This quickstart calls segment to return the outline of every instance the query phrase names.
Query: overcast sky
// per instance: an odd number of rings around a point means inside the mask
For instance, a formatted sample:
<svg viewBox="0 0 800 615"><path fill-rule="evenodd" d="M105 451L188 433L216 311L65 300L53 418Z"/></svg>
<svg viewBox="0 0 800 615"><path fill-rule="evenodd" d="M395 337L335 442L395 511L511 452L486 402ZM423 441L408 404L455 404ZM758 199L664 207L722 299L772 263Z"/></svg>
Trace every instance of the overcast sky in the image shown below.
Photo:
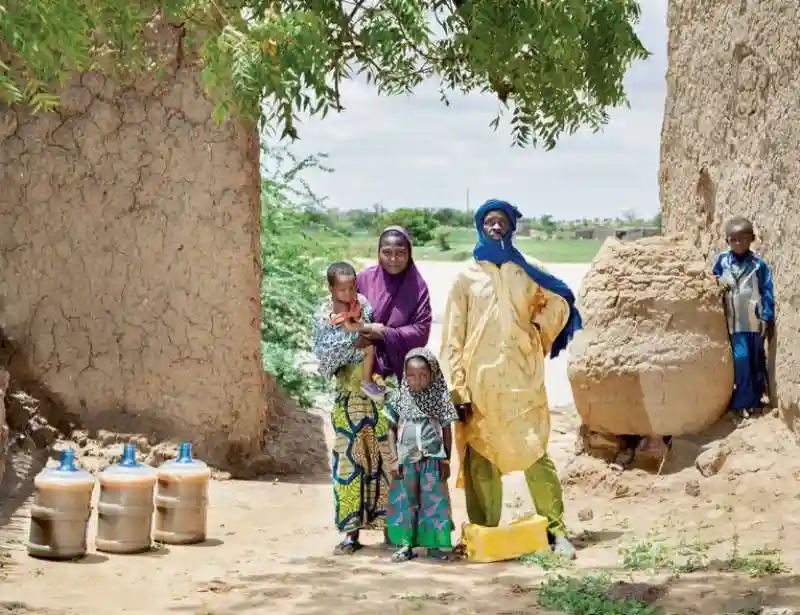
<svg viewBox="0 0 800 615"><path fill-rule="evenodd" d="M657 212L659 143L665 93L667 0L641 0L643 14L638 33L653 57L632 66L625 80L631 108L615 110L608 126L599 134L584 133L562 139L552 152L512 148L509 131L494 132L488 125L498 108L496 98L486 95L452 98L450 108L440 103L436 83L423 84L412 97L381 98L366 84L348 82L343 89L344 113L304 123L300 128L301 140L291 147L297 155L326 151L334 174L310 173L306 176L316 194L329 197L328 206L344 209L368 208L377 202L391 209L402 207L465 207L468 189L473 209L488 198L501 198L515 203L527 217L549 213L560 219L610 217L632 208L641 215L652 216Z"/></svg>

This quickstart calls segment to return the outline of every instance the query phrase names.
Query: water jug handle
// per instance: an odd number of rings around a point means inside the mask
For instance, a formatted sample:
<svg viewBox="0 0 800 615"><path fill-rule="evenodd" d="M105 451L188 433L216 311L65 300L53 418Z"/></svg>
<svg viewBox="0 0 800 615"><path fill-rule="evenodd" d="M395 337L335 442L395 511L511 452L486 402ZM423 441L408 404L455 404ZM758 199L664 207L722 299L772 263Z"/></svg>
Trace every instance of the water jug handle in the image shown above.
<svg viewBox="0 0 800 615"><path fill-rule="evenodd" d="M136 444L130 443L125 445L124 451L122 459L119 464L122 467L135 467L139 465L136 460Z"/></svg>
<svg viewBox="0 0 800 615"><path fill-rule="evenodd" d="M77 471L74 461L75 461L75 453L74 449L66 449L61 452L61 456L59 470L67 472L73 472Z"/></svg>
<svg viewBox="0 0 800 615"><path fill-rule="evenodd" d="M182 442L179 447L177 462L182 463L192 463L191 443L187 442Z"/></svg>

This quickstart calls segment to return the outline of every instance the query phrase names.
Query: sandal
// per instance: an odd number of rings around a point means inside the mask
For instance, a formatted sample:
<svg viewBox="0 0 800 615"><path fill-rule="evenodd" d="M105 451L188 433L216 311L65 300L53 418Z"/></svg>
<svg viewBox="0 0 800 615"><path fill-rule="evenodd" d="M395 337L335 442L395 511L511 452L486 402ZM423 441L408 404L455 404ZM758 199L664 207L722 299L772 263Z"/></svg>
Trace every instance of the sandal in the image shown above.
<svg viewBox="0 0 800 615"><path fill-rule="evenodd" d="M334 548L334 555L351 555L364 547L357 539L346 538Z"/></svg>
<svg viewBox="0 0 800 615"><path fill-rule="evenodd" d="M391 561L394 563L401 563L410 561L418 557L417 553L413 551L413 549L409 547L404 547L394 552L391 557Z"/></svg>
<svg viewBox="0 0 800 615"><path fill-rule="evenodd" d="M467 549L466 544L461 540L451 551L451 555L456 558L467 558Z"/></svg>
<svg viewBox="0 0 800 615"><path fill-rule="evenodd" d="M452 553L439 549L427 549L427 557L442 562L448 562L452 560Z"/></svg>

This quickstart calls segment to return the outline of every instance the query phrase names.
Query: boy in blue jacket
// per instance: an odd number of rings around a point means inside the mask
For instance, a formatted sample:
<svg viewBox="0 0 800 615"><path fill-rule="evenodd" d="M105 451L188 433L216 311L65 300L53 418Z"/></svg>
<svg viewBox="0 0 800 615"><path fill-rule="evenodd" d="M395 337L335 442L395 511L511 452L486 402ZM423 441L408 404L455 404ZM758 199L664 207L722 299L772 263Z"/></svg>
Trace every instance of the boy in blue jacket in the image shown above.
<svg viewBox="0 0 800 615"><path fill-rule="evenodd" d="M774 291L771 269L761 257L749 249L755 238L752 222L742 217L735 217L728 221L725 227L726 239L730 250L718 254L712 270L725 290L724 304L733 353L735 381L729 408L734 413L746 418L753 412L763 407L762 397L768 392L765 345L765 340L772 339L774 332Z"/></svg>

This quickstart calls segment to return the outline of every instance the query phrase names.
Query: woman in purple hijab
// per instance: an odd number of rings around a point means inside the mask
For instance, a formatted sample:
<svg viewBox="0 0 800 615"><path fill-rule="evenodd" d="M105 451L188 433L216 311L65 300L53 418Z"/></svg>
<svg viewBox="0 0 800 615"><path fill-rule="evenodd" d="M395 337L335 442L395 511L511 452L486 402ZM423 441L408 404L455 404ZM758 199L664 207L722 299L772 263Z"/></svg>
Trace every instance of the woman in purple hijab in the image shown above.
<svg viewBox="0 0 800 615"><path fill-rule="evenodd" d="M379 237L378 264L363 271L357 276L357 290L368 299L373 309L373 324L364 325L362 345L373 344L376 352L376 372L385 379L393 375L398 379L402 379L405 355L412 349L426 346L430 335L432 316L428 287L413 261L411 239L407 231L400 227L387 227Z"/></svg>
<svg viewBox="0 0 800 615"><path fill-rule="evenodd" d="M363 394L361 390L361 375L353 369L345 369L337 373L337 384L331 416L335 434L332 467L336 524L345 539L336 546L334 554L349 555L361 549L360 530L385 530L390 482L388 436L388 424L383 414L383 407ZM396 387L402 378L406 353L413 349L426 346L429 337L432 319L428 288L413 262L411 241L407 231L398 227L390 227L383 231L379 240L379 264L364 271L357 277L357 289L369 302L372 308L372 319L360 328L356 345L362 348L371 345L375 348L375 374L380 375L389 387Z"/></svg>

